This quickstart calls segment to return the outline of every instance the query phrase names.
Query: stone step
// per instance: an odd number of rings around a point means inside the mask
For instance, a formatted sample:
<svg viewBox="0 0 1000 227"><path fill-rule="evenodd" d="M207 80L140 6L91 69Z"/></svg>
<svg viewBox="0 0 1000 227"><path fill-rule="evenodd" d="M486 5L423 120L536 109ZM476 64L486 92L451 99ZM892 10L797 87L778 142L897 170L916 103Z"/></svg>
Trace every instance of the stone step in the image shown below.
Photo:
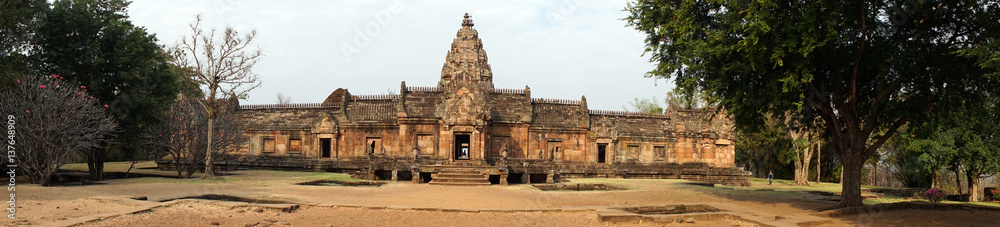
<svg viewBox="0 0 1000 227"><path fill-rule="evenodd" d="M479 173L479 170L475 168L443 168L445 169L440 169L439 172L451 172L470 173Z"/></svg>
<svg viewBox="0 0 1000 227"><path fill-rule="evenodd" d="M491 185L488 177L482 174L476 166L451 166L449 167L438 169L438 173L430 183L434 185L468 186L487 186Z"/></svg>
<svg viewBox="0 0 1000 227"><path fill-rule="evenodd" d="M438 185L457 186L488 186L492 185L488 182L437 182L433 181L428 184L434 185Z"/></svg>
<svg viewBox="0 0 1000 227"><path fill-rule="evenodd" d="M484 182L488 184L490 183L488 179L484 179L480 178L476 179L477 178L435 178L431 181L434 182L468 182L477 183Z"/></svg>
<svg viewBox="0 0 1000 227"><path fill-rule="evenodd" d="M440 178L481 178L485 177L482 174L478 173L439 173L438 176Z"/></svg>

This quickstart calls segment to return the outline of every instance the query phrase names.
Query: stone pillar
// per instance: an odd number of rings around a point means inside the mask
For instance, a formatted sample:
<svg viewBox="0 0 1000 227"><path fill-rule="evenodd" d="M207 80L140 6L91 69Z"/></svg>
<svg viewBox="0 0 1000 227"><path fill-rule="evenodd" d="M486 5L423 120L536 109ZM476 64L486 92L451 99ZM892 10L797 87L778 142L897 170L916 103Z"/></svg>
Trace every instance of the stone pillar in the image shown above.
<svg viewBox="0 0 1000 227"><path fill-rule="evenodd" d="M530 174L526 172L522 174L522 182L526 183L524 184L528 184L532 183L530 181Z"/></svg>
<svg viewBox="0 0 1000 227"><path fill-rule="evenodd" d="M548 184L554 183L554 170L550 170L550 172L546 177L546 183L550 183Z"/></svg>
<svg viewBox="0 0 1000 227"><path fill-rule="evenodd" d="M504 186L508 185L508 181L507 180L508 174L501 174L500 177L500 185L504 185Z"/></svg>
<svg viewBox="0 0 1000 227"><path fill-rule="evenodd" d="M392 181L398 181L398 170L394 170L396 169L392 170L391 182Z"/></svg>
<svg viewBox="0 0 1000 227"><path fill-rule="evenodd" d="M418 184L422 182L421 175L419 171L415 170L413 171L411 171L412 177L412 182L416 184Z"/></svg>

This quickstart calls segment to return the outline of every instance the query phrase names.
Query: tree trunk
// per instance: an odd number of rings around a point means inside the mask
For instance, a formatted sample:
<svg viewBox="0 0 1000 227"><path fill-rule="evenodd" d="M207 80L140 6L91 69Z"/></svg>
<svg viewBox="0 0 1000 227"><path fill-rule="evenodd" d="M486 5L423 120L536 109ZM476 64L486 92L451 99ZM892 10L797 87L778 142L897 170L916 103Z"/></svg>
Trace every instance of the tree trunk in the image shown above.
<svg viewBox="0 0 1000 227"><path fill-rule="evenodd" d="M176 169L178 178L182 178L183 176L183 168L181 164L181 159L179 155L175 154L171 154L172 158L173 156L175 171Z"/></svg>
<svg viewBox="0 0 1000 227"><path fill-rule="evenodd" d="M96 181L96 172L95 159L94 155L97 153L96 149L94 149L91 154L87 154L88 175L88 178L93 181Z"/></svg>
<svg viewBox="0 0 1000 227"><path fill-rule="evenodd" d="M794 160L794 185L798 186L803 185L802 182L803 178L802 176L802 172L803 166L802 168L803 163L801 159L802 155L798 154L795 155L801 160Z"/></svg>
<svg viewBox="0 0 1000 227"><path fill-rule="evenodd" d="M962 192L962 186L960 180L960 169L956 168L952 169L955 173L956 186L958 194L960 195L964 194Z"/></svg>
<svg viewBox="0 0 1000 227"><path fill-rule="evenodd" d="M842 183L842 198L839 206L844 207L851 207L863 205L863 201L860 188L861 184L862 170L864 164L864 160L868 157L860 157L853 155L842 155L843 163L841 185Z"/></svg>
<svg viewBox="0 0 1000 227"><path fill-rule="evenodd" d="M869 183L874 186L879 186L878 183L878 162L876 161L877 162L873 164L872 179Z"/></svg>
<svg viewBox="0 0 1000 227"><path fill-rule="evenodd" d="M100 145L103 147L93 148L92 153L87 155L88 173L90 180L95 181L103 181L104 166L104 162L107 154L107 144L108 143L104 142Z"/></svg>
<svg viewBox="0 0 1000 227"><path fill-rule="evenodd" d="M817 171L816 169L817 175L816 182L818 185L821 181L821 159L822 155L821 151L822 147L820 141L817 141L816 147L817 159L817 164L816 162Z"/></svg>
<svg viewBox="0 0 1000 227"><path fill-rule="evenodd" d="M812 146L811 144L806 147L806 148L803 155L803 159L801 174L802 175L801 182L802 180L801 185L809 185L808 178L809 168L812 157Z"/></svg>
<svg viewBox="0 0 1000 227"><path fill-rule="evenodd" d="M979 186L979 179L978 174L971 173L974 171L966 171L968 186L969 197L968 200L970 202L976 202L981 201L979 197L979 194L981 194Z"/></svg>
<svg viewBox="0 0 1000 227"><path fill-rule="evenodd" d="M805 142L805 144L800 144L802 139L809 141L810 137L810 132L795 131L791 132L793 147L796 158L794 161L794 185L799 186L803 186L808 185L808 176L809 162L811 158L811 142Z"/></svg>
<svg viewBox="0 0 1000 227"><path fill-rule="evenodd" d="M51 186L51 184L50 182L52 174L44 174L39 177L39 184L44 187Z"/></svg>
<svg viewBox="0 0 1000 227"><path fill-rule="evenodd" d="M838 183L842 185L844 180L843 176L844 178L843 171L844 168L842 163L841 166L842 167L840 172L839 181Z"/></svg>
<svg viewBox="0 0 1000 227"><path fill-rule="evenodd" d="M107 150L107 144L103 143L101 148L98 148L97 153L96 155L95 153L95 161L96 177L93 181L100 181L104 180L104 162L105 162L108 151Z"/></svg>
<svg viewBox="0 0 1000 227"><path fill-rule="evenodd" d="M214 118L212 113L209 113L208 122L207 149L205 167L204 176L203 174L202 178L207 178L214 177L214 168L212 158L213 154L212 150L213 136L213 124Z"/></svg>
<svg viewBox="0 0 1000 227"><path fill-rule="evenodd" d="M933 174L932 184L931 187L934 188L940 188L940 176L939 171L934 171Z"/></svg>

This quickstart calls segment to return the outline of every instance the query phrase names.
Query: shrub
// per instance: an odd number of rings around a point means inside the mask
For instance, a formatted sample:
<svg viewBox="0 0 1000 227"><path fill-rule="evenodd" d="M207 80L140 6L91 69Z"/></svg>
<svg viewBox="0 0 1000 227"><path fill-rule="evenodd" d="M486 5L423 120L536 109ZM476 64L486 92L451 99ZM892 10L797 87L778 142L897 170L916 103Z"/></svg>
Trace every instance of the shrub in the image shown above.
<svg viewBox="0 0 1000 227"><path fill-rule="evenodd" d="M946 199L947 197L947 191L941 189L935 188L931 188L921 194L923 195L921 196L931 202L936 203L940 202Z"/></svg>
<svg viewBox="0 0 1000 227"><path fill-rule="evenodd" d="M1000 201L1000 188L996 187L990 189L990 193L991 195L990 199L993 201Z"/></svg>

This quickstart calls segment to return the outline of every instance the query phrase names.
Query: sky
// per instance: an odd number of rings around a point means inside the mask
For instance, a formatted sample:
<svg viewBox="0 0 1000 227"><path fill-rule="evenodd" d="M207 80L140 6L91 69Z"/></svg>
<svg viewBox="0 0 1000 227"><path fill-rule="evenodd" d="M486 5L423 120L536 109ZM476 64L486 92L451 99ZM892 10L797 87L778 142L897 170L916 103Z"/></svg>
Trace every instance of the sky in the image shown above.
<svg viewBox="0 0 1000 227"><path fill-rule="evenodd" d="M293 103L320 103L337 88L346 88L354 95L399 93L401 80L408 86L436 86L446 55L466 13L470 14L484 46L497 88L531 88L531 97L579 100L585 94L590 109L617 110L636 98L662 98L673 85L667 81L643 77L656 66L644 55L644 35L630 27L625 27L626 1L617 0L603 1L564 0L548 1L401 1L397 0L371 1L261 1L239 0L196 1L188 0L135 0L127 10L133 24L145 27L149 33L155 33L161 45L174 45L190 32L189 25L198 13L202 15L203 27L222 29L230 25L242 34L256 29L256 45L265 55L253 69L260 78L261 86L250 92L250 97L240 104L275 104L277 94L281 93L291 98Z"/></svg>

